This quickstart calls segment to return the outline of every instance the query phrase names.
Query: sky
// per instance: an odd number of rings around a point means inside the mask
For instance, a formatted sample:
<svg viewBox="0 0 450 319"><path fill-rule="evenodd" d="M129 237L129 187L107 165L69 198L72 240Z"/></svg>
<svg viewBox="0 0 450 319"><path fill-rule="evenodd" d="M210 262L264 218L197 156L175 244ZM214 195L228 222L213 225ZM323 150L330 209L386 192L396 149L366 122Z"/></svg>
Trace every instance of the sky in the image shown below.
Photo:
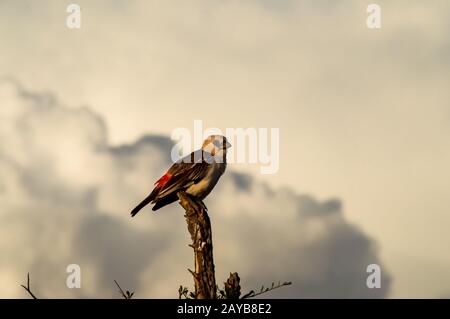
<svg viewBox="0 0 450 319"><path fill-rule="evenodd" d="M374 30L366 28L367 6L372 1L205 1L0 1L0 159L1 246L0 272L0 297L25 297L19 286L29 271L43 297L115 297L114 278L143 297L175 297L178 284L192 282L186 270L192 257L186 246L189 238L177 204L156 215L147 211L131 221L127 211L143 197L170 164L171 132L178 128L193 129L194 120L202 120L206 126L221 128L280 128L280 165L277 174L261 175L257 164L232 164L207 202L213 220L217 274L222 282L230 271L238 271L247 289L272 281L291 280L295 284L273 294L278 297L437 297L450 295L450 257L446 252L449 246L450 132L449 96L450 40L448 36L450 9L449 1L377 1L382 11L382 28ZM65 288L65 264L78 263L82 268L84 287L78 291ZM370 290L365 286L366 264L380 263L383 281L380 289ZM73 2L81 5L81 29L66 28L66 6Z"/></svg>

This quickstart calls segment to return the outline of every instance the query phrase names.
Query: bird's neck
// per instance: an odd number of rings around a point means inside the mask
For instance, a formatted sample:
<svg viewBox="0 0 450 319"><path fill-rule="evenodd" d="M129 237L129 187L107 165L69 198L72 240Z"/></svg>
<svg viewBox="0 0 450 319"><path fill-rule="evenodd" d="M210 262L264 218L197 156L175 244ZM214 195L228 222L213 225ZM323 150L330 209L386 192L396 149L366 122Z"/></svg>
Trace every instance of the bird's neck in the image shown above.
<svg viewBox="0 0 450 319"><path fill-rule="evenodd" d="M222 163L225 164L227 163L226 155L226 151L221 150L217 152L210 152L204 151L204 152L206 156L204 156L207 162L209 161L212 162L220 164Z"/></svg>

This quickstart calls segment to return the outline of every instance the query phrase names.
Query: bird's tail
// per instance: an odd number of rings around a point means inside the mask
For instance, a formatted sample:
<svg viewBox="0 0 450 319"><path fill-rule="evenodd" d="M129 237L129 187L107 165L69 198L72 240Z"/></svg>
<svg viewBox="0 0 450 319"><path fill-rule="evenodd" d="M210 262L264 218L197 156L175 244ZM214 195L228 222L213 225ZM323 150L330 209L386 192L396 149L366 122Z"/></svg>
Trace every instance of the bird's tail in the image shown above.
<svg viewBox="0 0 450 319"><path fill-rule="evenodd" d="M143 208L147 205L153 200L155 196L154 196L153 192L148 196L140 203L131 211L131 216L133 217Z"/></svg>

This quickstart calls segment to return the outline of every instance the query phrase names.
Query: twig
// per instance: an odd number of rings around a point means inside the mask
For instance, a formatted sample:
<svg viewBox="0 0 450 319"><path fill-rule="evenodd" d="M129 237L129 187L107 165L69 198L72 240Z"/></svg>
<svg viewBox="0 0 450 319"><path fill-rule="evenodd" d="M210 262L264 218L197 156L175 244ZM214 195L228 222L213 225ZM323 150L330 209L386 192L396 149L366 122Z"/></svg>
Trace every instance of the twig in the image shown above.
<svg viewBox="0 0 450 319"><path fill-rule="evenodd" d="M21 287L23 287L29 294L33 299L37 299L37 298L32 292L30 286L30 276L28 272L27 277L27 286L21 285Z"/></svg>
<svg viewBox="0 0 450 319"><path fill-rule="evenodd" d="M127 290L124 292L122 288L120 286L116 280L114 280L115 283L119 289L120 294L121 294L124 299L132 299L132 298L134 294L134 292L131 292Z"/></svg>
<svg viewBox="0 0 450 319"><path fill-rule="evenodd" d="M291 282L286 282L282 283L278 282L278 283L276 286L273 282L272 285L270 288L264 288L264 286L262 286L260 291L256 293L254 292L256 291L252 290L241 298L242 299L248 298L252 298L257 296L271 291L282 287L285 286L291 285L293 283Z"/></svg>

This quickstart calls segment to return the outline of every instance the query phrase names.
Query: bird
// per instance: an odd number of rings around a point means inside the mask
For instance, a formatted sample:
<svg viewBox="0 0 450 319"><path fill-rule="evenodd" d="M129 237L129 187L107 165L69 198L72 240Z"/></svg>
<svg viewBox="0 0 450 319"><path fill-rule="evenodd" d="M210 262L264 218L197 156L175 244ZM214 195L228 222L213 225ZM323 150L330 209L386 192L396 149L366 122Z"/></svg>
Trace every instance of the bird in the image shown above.
<svg viewBox="0 0 450 319"><path fill-rule="evenodd" d="M197 199L202 200L207 197L225 171L227 165L226 158L227 150L232 146L223 135L212 135L205 139L201 148L182 158L176 162L155 182L153 191L131 211L131 216L133 217L146 206L151 203L155 205L151 209L155 211L178 200L177 192L182 191Z"/></svg>

